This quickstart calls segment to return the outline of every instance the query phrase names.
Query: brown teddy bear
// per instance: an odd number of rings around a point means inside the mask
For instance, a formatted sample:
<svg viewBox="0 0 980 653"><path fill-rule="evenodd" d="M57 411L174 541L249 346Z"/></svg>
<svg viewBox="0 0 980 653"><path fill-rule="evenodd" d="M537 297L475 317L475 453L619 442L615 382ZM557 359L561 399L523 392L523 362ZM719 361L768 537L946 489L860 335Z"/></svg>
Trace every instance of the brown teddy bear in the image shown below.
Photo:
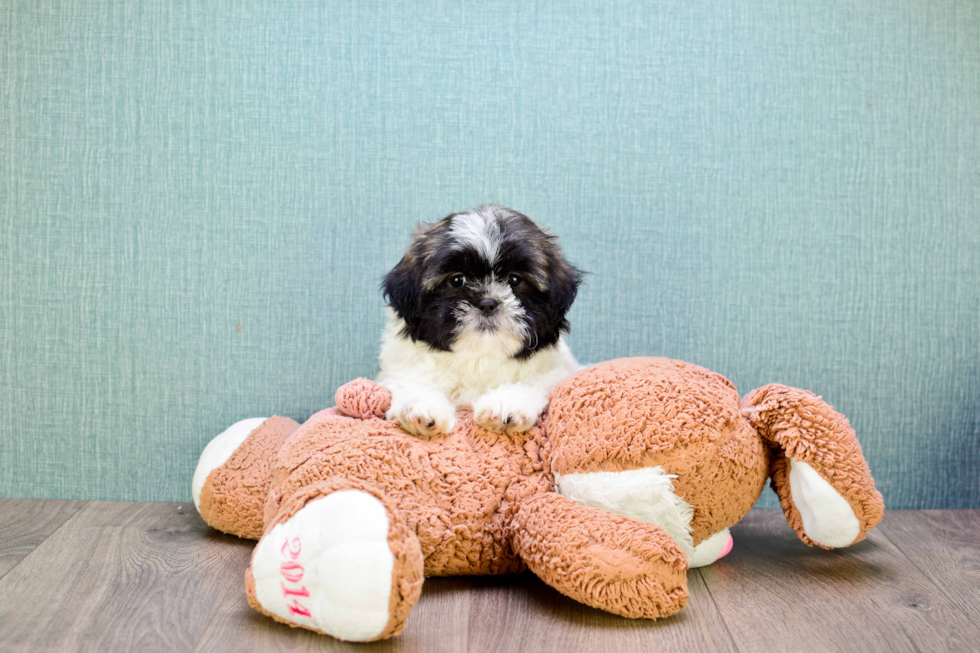
<svg viewBox="0 0 980 653"><path fill-rule="evenodd" d="M383 417L391 398L388 391L363 378L343 386L336 395L337 407L319 412L302 425L283 417L242 421L214 439L203 452L194 479L194 501L206 522L222 531L259 540L245 578L250 605L274 619L351 641L374 641L399 634L420 593L424 576L513 573L528 568L556 590L583 603L626 617L655 619L672 615L687 605L686 569L712 563L732 548L728 529L749 512L770 477L789 524L805 543L834 549L856 543L882 518L884 506L848 420L810 392L773 384L749 393L741 402L734 386L722 376L688 363L656 358L628 358L591 366L558 385L536 426L525 433L507 435L477 427L469 411L461 411L452 433L425 439L409 435Z"/></svg>

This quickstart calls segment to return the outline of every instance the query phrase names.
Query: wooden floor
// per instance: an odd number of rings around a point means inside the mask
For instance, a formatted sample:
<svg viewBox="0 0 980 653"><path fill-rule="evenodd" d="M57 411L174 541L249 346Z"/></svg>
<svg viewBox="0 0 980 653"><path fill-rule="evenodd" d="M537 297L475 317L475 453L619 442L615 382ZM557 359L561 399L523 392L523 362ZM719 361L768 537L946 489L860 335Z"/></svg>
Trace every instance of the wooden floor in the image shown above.
<svg viewBox="0 0 980 653"><path fill-rule="evenodd" d="M797 540L778 511L755 511L733 529L735 548L728 557L709 568L688 572L691 596L687 610L659 622L625 620L578 604L553 591L528 573L510 577L429 579L405 633L396 640L357 646L281 625L252 611L245 601L242 578L253 544L206 528L190 504L47 501L0 499L0 651L232 651L236 653L290 651L523 651L565 653L576 651L643 652L762 651L980 651L980 511L892 511L864 543L836 552L810 549Z"/></svg>

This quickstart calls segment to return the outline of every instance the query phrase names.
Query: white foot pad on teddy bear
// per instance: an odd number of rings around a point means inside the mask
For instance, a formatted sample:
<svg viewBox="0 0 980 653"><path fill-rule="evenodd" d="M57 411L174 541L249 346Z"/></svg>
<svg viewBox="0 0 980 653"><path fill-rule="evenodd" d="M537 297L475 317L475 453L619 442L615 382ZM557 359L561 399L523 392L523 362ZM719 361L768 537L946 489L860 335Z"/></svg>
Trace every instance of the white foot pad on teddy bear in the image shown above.
<svg viewBox="0 0 980 653"><path fill-rule="evenodd" d="M810 539L821 545L832 548L847 547L858 537L861 529L860 523L849 503L822 477L807 463L791 459L789 478L792 500L800 514L803 524L803 530Z"/></svg>
<svg viewBox="0 0 980 653"><path fill-rule="evenodd" d="M277 525L261 539L254 554L252 567L256 599L265 610L289 622L318 630L347 641L365 641L379 636L388 624L394 557L388 545L389 521L384 505L371 494L358 490L341 490L310 502L284 523Z"/></svg>

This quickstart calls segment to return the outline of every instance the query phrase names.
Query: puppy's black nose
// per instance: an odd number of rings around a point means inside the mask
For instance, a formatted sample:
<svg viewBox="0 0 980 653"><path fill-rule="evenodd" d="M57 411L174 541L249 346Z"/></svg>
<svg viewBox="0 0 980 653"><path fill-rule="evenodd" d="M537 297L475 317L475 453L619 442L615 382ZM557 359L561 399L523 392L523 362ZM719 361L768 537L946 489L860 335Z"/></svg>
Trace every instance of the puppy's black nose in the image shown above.
<svg viewBox="0 0 980 653"><path fill-rule="evenodd" d="M496 309L500 302L492 298L484 298L479 301L477 305L478 307L484 315L489 315Z"/></svg>

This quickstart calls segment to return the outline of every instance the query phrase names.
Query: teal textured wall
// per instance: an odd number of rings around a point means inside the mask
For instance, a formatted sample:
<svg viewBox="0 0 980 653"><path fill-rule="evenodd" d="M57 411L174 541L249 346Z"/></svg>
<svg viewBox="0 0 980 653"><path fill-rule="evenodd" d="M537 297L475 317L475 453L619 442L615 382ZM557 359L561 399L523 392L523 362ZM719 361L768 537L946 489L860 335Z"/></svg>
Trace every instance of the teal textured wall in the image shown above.
<svg viewBox="0 0 980 653"><path fill-rule="evenodd" d="M275 412L302 419L329 402L336 385L359 375L373 375L383 309L377 282L397 260L413 223L490 200L514 206L560 234L570 259L592 273L572 313L572 346L584 362L645 353L691 360L729 376L742 392L775 381L813 389L851 418L890 507L980 507L980 6L975 0L690 0L658 2L535 2L369 3L137 0L7 0L0 16L0 496L186 500L197 454L211 437L240 418Z"/></svg>

